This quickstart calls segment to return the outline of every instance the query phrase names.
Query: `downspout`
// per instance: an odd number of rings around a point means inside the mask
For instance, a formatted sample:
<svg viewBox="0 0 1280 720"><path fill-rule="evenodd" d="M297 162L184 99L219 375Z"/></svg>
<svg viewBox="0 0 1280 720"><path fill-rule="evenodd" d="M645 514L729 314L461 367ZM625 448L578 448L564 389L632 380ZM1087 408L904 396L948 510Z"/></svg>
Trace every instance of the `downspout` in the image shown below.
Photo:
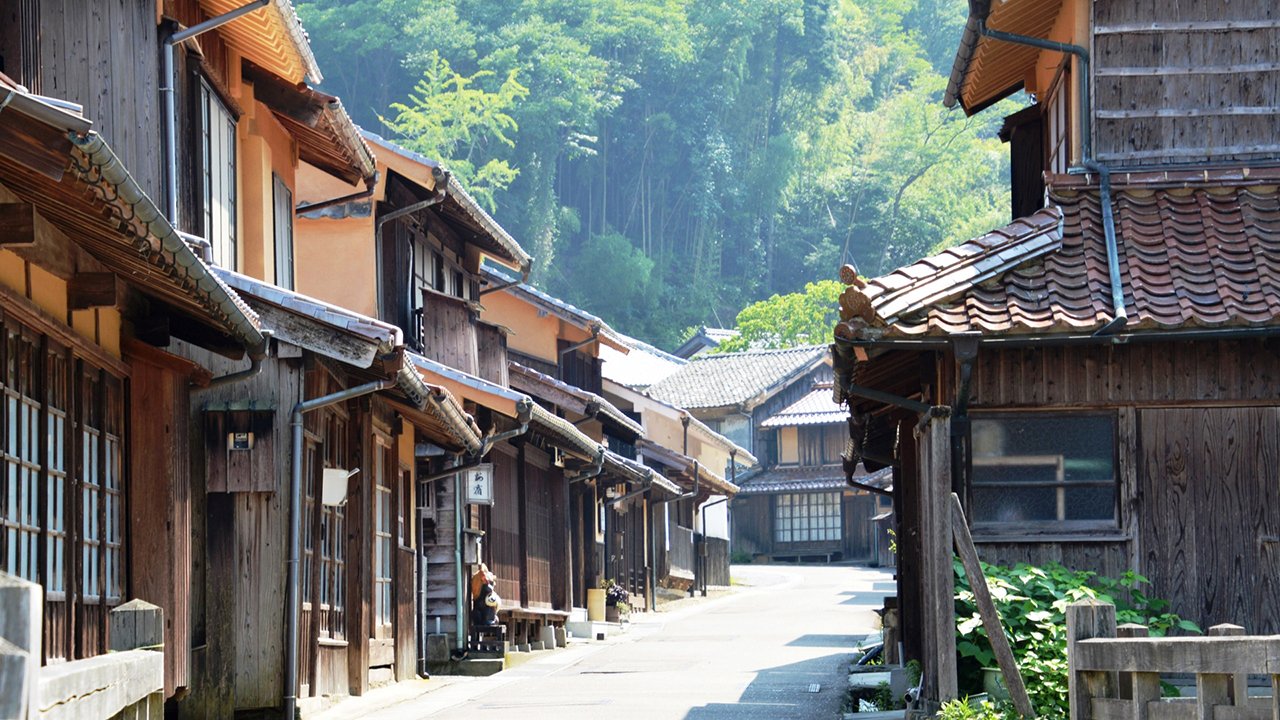
<svg viewBox="0 0 1280 720"><path fill-rule="evenodd" d="M270 332L263 329L264 342L259 346L246 351L250 358L250 365L248 369L213 378L205 387L197 387L193 382L190 386L195 390L209 390L237 383L255 377L261 373L263 360L267 357L269 344Z"/></svg>
<svg viewBox="0 0 1280 720"><path fill-rule="evenodd" d="M523 284L527 284L531 271L532 262L521 266L521 279L513 280L481 290L479 294L482 297L490 293L504 290L517 285Z"/></svg>
<svg viewBox="0 0 1280 720"><path fill-rule="evenodd" d="M426 200L403 207L378 218L375 224L375 249L381 256L383 237L383 227L387 222L441 203L445 198L445 185L437 178L437 189L434 195ZM381 307L383 288L378 286L378 303ZM421 328L417 328L415 332L415 341L420 341ZM437 168L434 170L443 175L447 175ZM409 318L409 313L405 313L405 318ZM379 307L384 313L387 309Z"/></svg>
<svg viewBox="0 0 1280 720"><path fill-rule="evenodd" d="M175 91L175 49L178 44L266 6L272 0L255 0L243 6L178 32L172 34L163 42L163 75L166 86L161 88L165 104L165 158L167 169L167 218L174 227L178 227L178 197L176 124L177 118Z"/></svg>
<svg viewBox="0 0 1280 720"><path fill-rule="evenodd" d="M971 465L971 425L967 412L970 396L972 369L978 350L981 333L977 331L953 333L952 338L953 352L960 367L960 380L955 405L953 409L950 431L952 482L952 491L963 500L962 507L969 508L968 485L969 472Z"/></svg>
<svg viewBox="0 0 1280 720"><path fill-rule="evenodd" d="M1090 64L1088 51L1085 47L988 29L985 18L980 18L977 23L979 34L992 40L1027 46L1076 56L1079 66L1079 87L1080 103L1081 167L1088 171L1096 172L1100 179L1100 199L1107 253L1114 314L1113 320L1096 332L1095 336L1109 336L1126 325L1128 320L1120 274L1112 205L1110 177L1109 168L1093 159L1091 153L1091 135Z"/></svg>
<svg viewBox="0 0 1280 720"><path fill-rule="evenodd" d="M303 215L310 212L323 209L345 203L368 198L374 194L376 187L377 180L376 177L366 190L326 200L308 204L299 205L295 207L294 212L295 217Z"/></svg>
<svg viewBox="0 0 1280 720"><path fill-rule="evenodd" d="M289 550L287 566L286 599L286 647L284 712L283 717L293 719L296 715L298 660L298 631L300 608L298 567L301 518L302 490L303 414L354 398L380 391L395 388L398 384L395 379L372 382L315 399L299 402L291 413L291 459Z"/></svg>
<svg viewBox="0 0 1280 720"><path fill-rule="evenodd" d="M602 472L605 449L601 446L597 446L597 458L581 472L573 476L567 478L567 482L571 484L586 480L597 476Z"/></svg>

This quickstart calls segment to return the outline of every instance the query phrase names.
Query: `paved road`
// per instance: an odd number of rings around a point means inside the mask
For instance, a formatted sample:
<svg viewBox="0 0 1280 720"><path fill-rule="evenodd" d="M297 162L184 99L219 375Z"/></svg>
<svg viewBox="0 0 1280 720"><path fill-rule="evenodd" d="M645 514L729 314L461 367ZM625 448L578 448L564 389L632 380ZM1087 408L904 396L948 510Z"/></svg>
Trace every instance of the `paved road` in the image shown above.
<svg viewBox="0 0 1280 720"><path fill-rule="evenodd" d="M556 652L490 678L462 681L367 717L381 719L447 718L451 720L545 720L691 720L837 718L846 682L843 673L855 645L876 627L873 610L893 587L890 573L854 567L735 566L734 579L752 586L720 599L711 599L671 613L659 613L635 622L627 635L602 643L583 644Z"/></svg>

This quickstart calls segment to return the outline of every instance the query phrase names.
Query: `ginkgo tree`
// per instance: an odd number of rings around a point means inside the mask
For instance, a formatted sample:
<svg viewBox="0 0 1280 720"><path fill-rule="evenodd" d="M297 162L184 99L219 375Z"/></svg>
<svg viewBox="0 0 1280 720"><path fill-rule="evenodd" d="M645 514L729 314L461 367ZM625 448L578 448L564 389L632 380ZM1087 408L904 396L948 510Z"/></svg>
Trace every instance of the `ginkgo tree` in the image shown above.
<svg viewBox="0 0 1280 720"><path fill-rule="evenodd" d="M512 68L494 92L487 92L477 81L493 75L492 71L480 70L470 76L459 75L438 53L432 52L424 60L423 78L418 82L407 103L393 103L390 108L395 114L393 118L379 117L402 146L442 162L478 200L493 209L495 192L509 186L519 172L507 160L495 157L495 146L515 147L512 137L519 127L509 113L512 105L528 96L529 90L517 80L518 70Z"/></svg>

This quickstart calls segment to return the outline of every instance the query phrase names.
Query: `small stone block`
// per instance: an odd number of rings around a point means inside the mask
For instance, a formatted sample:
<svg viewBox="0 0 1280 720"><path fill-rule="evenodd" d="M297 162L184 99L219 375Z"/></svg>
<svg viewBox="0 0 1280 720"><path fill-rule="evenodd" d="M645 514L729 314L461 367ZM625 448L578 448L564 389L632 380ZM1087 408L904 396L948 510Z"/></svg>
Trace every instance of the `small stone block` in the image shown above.
<svg viewBox="0 0 1280 720"><path fill-rule="evenodd" d="M426 651L426 659L428 663L447 663L450 659L450 652L447 634L430 634L427 636Z"/></svg>
<svg viewBox="0 0 1280 720"><path fill-rule="evenodd" d="M540 638L543 648L548 649L553 649L558 646L557 640L556 627L549 625L544 625L541 629L540 634Z"/></svg>
<svg viewBox="0 0 1280 720"><path fill-rule="evenodd" d="M554 629L555 641L556 647L560 647L562 648L567 646L568 635L566 629L562 627L558 627Z"/></svg>

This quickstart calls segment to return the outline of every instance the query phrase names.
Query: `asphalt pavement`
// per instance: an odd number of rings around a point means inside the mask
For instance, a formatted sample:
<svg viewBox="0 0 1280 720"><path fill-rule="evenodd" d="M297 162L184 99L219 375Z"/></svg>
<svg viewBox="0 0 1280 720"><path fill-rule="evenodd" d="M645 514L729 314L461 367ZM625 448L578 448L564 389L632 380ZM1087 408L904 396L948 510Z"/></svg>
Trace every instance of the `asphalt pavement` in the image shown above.
<svg viewBox="0 0 1280 720"><path fill-rule="evenodd" d="M858 644L877 628L874 610L894 588L891 572L848 566L748 566L733 567L734 583L746 583L724 597L701 600L674 611L639 615L626 634L603 642L579 643L488 678L460 679L424 695L363 717L367 720L437 718L464 720L623 720L838 719L846 684L846 669Z"/></svg>

